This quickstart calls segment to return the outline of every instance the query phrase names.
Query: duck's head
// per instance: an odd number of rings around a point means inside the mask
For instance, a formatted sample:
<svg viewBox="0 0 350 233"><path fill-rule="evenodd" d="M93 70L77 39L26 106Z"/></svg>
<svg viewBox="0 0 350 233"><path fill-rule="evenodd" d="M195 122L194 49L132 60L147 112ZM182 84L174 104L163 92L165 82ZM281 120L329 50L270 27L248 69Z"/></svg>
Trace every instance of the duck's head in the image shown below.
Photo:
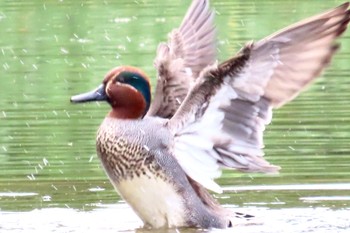
<svg viewBox="0 0 350 233"><path fill-rule="evenodd" d="M77 95L71 97L71 102L76 103L80 103L92 101L106 101L112 106L112 110L109 114L110 117L125 119L136 119L141 118L145 115L149 108L151 100L150 81L146 74L138 68L129 66L121 66L113 69L107 73L101 85L99 85L96 89L89 92Z"/></svg>

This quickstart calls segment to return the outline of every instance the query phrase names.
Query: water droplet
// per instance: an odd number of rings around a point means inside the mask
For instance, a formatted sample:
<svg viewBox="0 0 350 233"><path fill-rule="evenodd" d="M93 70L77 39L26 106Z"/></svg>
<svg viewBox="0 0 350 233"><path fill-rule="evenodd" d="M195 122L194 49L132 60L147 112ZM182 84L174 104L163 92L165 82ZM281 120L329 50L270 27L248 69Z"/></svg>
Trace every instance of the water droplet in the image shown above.
<svg viewBox="0 0 350 233"><path fill-rule="evenodd" d="M181 104L181 100L178 98L176 98L177 103L180 104Z"/></svg>
<svg viewBox="0 0 350 233"><path fill-rule="evenodd" d="M114 21L116 23L127 23L132 19L128 18L115 18Z"/></svg>
<svg viewBox="0 0 350 233"><path fill-rule="evenodd" d="M92 192L95 192L104 191L105 189L98 186L94 188L89 188L88 190Z"/></svg>
<svg viewBox="0 0 350 233"><path fill-rule="evenodd" d="M68 118L70 118L70 114L66 111L65 112Z"/></svg>
<svg viewBox="0 0 350 233"><path fill-rule="evenodd" d="M245 26L244 20L240 20L242 26Z"/></svg>
<svg viewBox="0 0 350 233"><path fill-rule="evenodd" d="M155 21L158 22L164 23L166 20L165 18L156 18Z"/></svg>
<svg viewBox="0 0 350 233"><path fill-rule="evenodd" d="M26 177L30 180L31 180L31 181L36 179L34 175L35 174L31 174Z"/></svg>
<svg viewBox="0 0 350 233"><path fill-rule="evenodd" d="M126 51L126 50L125 46L121 45L118 45L117 48L121 50Z"/></svg>
<svg viewBox="0 0 350 233"><path fill-rule="evenodd" d="M3 66L4 70L7 70L11 67L6 63L4 63Z"/></svg>
<svg viewBox="0 0 350 233"><path fill-rule="evenodd" d="M67 54L70 52L65 48L61 47L60 50L63 54Z"/></svg>
<svg viewBox="0 0 350 233"><path fill-rule="evenodd" d="M185 69L185 73L190 76L192 76L193 75L192 70L191 68L187 67Z"/></svg>
<svg viewBox="0 0 350 233"><path fill-rule="evenodd" d="M45 166L49 165L49 161L45 158L43 158L43 162L44 166Z"/></svg>
<svg viewBox="0 0 350 233"><path fill-rule="evenodd" d="M150 149L147 145L143 145L143 148L148 151L150 151Z"/></svg>
<svg viewBox="0 0 350 233"><path fill-rule="evenodd" d="M42 195L42 199L44 202L51 201L51 196L47 195L43 196Z"/></svg>

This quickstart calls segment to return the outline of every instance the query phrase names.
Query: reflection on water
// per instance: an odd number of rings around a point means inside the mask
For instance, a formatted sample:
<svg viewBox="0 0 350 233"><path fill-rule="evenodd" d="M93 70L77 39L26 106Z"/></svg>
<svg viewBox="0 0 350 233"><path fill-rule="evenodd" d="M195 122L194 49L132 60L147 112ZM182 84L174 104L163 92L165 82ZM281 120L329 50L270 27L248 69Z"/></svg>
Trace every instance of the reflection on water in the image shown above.
<svg viewBox="0 0 350 233"><path fill-rule="evenodd" d="M185 229L153 230L141 229L141 222L125 203L116 205L103 206L103 208L97 208L92 211L79 211L72 209L68 209L52 208L48 209L34 210L27 212L0 212L0 217L2 221L7 222L0 229L16 232L104 232L130 232L145 233L149 232L164 233L191 233L218 232L222 233L227 232L232 232L232 229L220 230L209 230ZM254 223L245 224L243 223L237 223L233 232L257 233L277 233L284 232L288 233L303 232L315 233L324 232L346 232L350 227L348 216L349 210L334 210L327 208L295 208L269 209L258 207L253 208L239 208L239 212L252 212L257 218Z"/></svg>
<svg viewBox="0 0 350 233"><path fill-rule="evenodd" d="M155 73L152 64L158 42L166 39L166 34L180 23L190 1L125 1L43 1L39 0L30 2L0 1L0 68L1 72L0 101L0 231L28 232L33 231L87 232L92 231L132 231L141 224L131 210L122 202L109 183L95 154L95 132L109 106L102 104L70 105L69 100L70 95L95 87L103 76L111 67L123 64L139 66L153 77ZM349 226L347 218L349 209L350 161L350 99L349 84L350 37L348 32L341 40L342 46L328 70L310 89L290 104L275 112L272 124L267 128L265 136L265 152L269 161L282 167L280 175L247 174L225 172L219 183L223 185L225 192L216 196L221 203L254 214L263 220L263 225L238 227L236 232L306 232L345 231ZM248 1L212 0L216 9L219 38L219 56L221 60L230 56L246 41L263 37L284 26L325 9L338 5L341 1L278 1Z"/></svg>

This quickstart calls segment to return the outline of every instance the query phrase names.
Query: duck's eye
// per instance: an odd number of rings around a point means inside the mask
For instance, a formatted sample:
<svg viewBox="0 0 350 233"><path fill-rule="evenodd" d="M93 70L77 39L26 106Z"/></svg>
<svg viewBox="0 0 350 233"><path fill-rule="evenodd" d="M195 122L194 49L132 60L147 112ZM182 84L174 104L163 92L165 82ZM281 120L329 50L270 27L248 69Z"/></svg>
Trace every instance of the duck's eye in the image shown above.
<svg viewBox="0 0 350 233"><path fill-rule="evenodd" d="M136 84L134 83L144 82L146 81L141 75L136 73L130 72L122 72L116 76L114 80L114 82L118 82L128 84L133 86Z"/></svg>
<svg viewBox="0 0 350 233"><path fill-rule="evenodd" d="M114 78L113 83L120 82L121 83L125 83L125 79L123 75L120 74L118 75Z"/></svg>

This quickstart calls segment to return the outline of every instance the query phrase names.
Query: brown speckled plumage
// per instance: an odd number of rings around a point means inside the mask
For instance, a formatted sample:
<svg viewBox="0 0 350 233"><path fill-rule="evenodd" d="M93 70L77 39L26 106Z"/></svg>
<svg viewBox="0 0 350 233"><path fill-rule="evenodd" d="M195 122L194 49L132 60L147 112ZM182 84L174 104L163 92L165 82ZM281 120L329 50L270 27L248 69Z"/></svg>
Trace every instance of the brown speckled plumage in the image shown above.
<svg viewBox="0 0 350 233"><path fill-rule="evenodd" d="M115 182L119 182L122 179L132 179L136 176L139 177L143 175L147 176L146 169L153 173L157 174L160 169L159 165L154 162L154 156L148 152L145 148L139 145L130 143L126 140L121 137L111 139L108 133L99 133L97 137L97 152L105 168Z"/></svg>
<svg viewBox="0 0 350 233"><path fill-rule="evenodd" d="M154 154L151 153L146 143L141 145L142 140L136 140L141 137L142 137L145 132L139 131L139 135L134 135L131 142L129 136L118 135L119 127L115 124L108 124L102 124L98 131L96 142L97 153L101 160L110 178L115 182L126 179L132 179L135 177L140 177L141 175L148 176L146 170L154 174L158 177L162 177L161 168L154 158ZM106 120L109 122L112 120Z"/></svg>

